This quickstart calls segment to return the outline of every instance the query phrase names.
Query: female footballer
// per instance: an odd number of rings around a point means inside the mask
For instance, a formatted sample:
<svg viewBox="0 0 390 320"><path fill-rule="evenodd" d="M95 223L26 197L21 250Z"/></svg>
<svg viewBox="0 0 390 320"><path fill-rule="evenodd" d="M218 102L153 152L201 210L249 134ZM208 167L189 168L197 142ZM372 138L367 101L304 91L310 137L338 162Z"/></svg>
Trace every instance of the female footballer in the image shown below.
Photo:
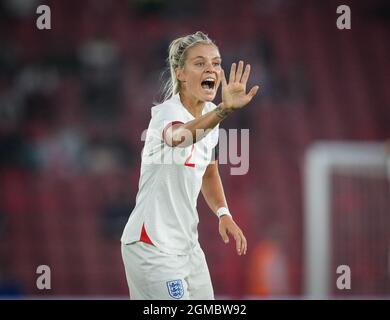
<svg viewBox="0 0 390 320"><path fill-rule="evenodd" d="M136 205L129 218L121 239L121 248L131 299L214 299L214 294L206 259L198 241L198 223L197 200L200 190L211 210L219 217L219 232L224 242L229 243L229 234L234 238L238 255L246 254L247 242L242 230L238 227L229 211L218 169L217 161L212 160L213 151L218 142L218 124L234 112L248 104L256 94L259 88L255 86L246 94L246 86L250 73L250 64L245 67L242 61L232 64L228 83L221 65L221 58L217 45L202 31L173 40L169 47L170 80L166 87L166 93L164 102L153 107L142 154L142 160L138 194L136 198ZM217 106L212 103L222 82L222 102Z"/></svg>

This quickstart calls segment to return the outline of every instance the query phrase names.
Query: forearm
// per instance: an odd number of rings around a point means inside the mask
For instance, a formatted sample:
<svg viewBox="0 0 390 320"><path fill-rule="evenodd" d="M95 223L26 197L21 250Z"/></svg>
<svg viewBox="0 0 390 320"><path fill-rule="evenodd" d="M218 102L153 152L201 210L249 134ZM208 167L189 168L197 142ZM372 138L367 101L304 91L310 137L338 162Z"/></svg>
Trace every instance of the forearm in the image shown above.
<svg viewBox="0 0 390 320"><path fill-rule="evenodd" d="M224 108L222 102L217 108L200 117L188 122L184 124L177 125L172 128L172 138L171 142L172 146L186 147L200 140L207 135L210 131L212 129L227 117L233 111Z"/></svg>
<svg viewBox="0 0 390 320"><path fill-rule="evenodd" d="M217 173L206 176L204 176L201 190L206 202L212 211L216 213L219 208L224 207L228 208L221 179L218 173Z"/></svg>

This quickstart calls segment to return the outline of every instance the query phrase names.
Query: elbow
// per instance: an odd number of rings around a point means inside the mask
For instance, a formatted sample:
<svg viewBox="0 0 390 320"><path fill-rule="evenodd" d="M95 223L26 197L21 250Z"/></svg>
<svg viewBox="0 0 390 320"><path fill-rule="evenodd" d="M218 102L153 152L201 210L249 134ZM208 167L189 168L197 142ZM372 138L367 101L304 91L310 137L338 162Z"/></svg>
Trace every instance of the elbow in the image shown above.
<svg viewBox="0 0 390 320"><path fill-rule="evenodd" d="M189 146L195 143L193 136L189 130L185 130L181 131L182 130L177 130L172 136L169 142L166 143L172 147L175 147L184 148Z"/></svg>

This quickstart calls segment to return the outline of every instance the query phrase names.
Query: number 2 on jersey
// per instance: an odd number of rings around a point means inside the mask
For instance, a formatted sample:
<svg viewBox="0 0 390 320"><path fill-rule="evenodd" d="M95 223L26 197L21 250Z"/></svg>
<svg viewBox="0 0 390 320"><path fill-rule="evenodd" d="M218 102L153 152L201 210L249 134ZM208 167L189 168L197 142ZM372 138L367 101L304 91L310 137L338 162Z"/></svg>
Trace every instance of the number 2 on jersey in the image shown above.
<svg viewBox="0 0 390 320"><path fill-rule="evenodd" d="M193 143L192 147L191 152L189 156L186 160L184 164L186 166L191 167L195 167L195 164L194 163L190 163L190 160L193 155L193 153L195 145Z"/></svg>

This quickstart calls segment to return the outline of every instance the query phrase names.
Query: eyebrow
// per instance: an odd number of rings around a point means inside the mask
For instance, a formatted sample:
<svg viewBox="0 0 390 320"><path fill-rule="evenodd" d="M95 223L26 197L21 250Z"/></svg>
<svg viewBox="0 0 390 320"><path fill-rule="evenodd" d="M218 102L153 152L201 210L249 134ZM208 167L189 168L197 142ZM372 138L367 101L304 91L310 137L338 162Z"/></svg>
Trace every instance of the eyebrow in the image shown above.
<svg viewBox="0 0 390 320"><path fill-rule="evenodd" d="M197 56L195 57L190 60L195 60L199 58L205 59L204 58L206 57L202 56ZM221 57L220 56L216 56L212 58L212 60L217 59L221 59Z"/></svg>

